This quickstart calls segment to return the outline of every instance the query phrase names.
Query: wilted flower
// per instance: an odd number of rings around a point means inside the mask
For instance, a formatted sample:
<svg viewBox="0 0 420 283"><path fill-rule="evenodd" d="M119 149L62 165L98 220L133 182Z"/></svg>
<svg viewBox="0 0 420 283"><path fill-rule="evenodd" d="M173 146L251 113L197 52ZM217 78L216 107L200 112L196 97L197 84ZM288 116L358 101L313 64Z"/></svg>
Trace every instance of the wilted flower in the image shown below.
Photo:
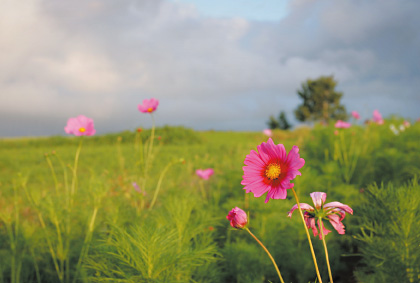
<svg viewBox="0 0 420 283"><path fill-rule="evenodd" d="M314 192L310 194L313 201L315 208L305 203L300 203L301 209L305 211L304 214L305 222L307 227L312 229L314 236L318 236L318 230L316 226L316 220L318 225L318 228L320 228L320 222L319 218L328 220L331 224L337 231L340 234L345 234L345 228L341 221L345 218L346 212L352 214L353 214L353 210L348 206L339 202L332 202L325 204L326 196L327 194L323 192ZM291 218L293 211L299 207L295 204L289 212L287 216ZM323 230L323 234L326 235L331 231L327 229L322 224ZM319 233L320 240L322 238L321 233Z"/></svg>
<svg viewBox="0 0 420 283"><path fill-rule="evenodd" d="M378 110L374 110L373 115L373 121L379 125L382 125L384 122L383 118L382 117L382 116Z"/></svg>
<svg viewBox="0 0 420 283"><path fill-rule="evenodd" d="M247 216L246 212L241 209L237 207L234 207L229 213L226 218L230 221L230 224L233 228L242 229L248 224Z"/></svg>
<svg viewBox="0 0 420 283"><path fill-rule="evenodd" d="M335 128L347 128L351 127L351 123L346 122L341 120L338 120L335 124Z"/></svg>
<svg viewBox="0 0 420 283"><path fill-rule="evenodd" d="M66 127L64 128L66 133L68 134L72 134L76 136L91 136L95 134L95 132L93 120L83 115L76 116L78 117L68 119Z"/></svg>
<svg viewBox="0 0 420 283"><path fill-rule="evenodd" d="M264 129L263 132L263 134L269 137L272 137L272 130L270 129Z"/></svg>
<svg viewBox="0 0 420 283"><path fill-rule="evenodd" d="M289 182L297 176L302 174L298 170L305 164L305 160L299 156L299 148L295 145L287 155L287 153L283 144L274 145L273 139L269 138L267 143L263 143L257 147L258 152L251 150L250 154L246 156L243 169L244 173L242 183L247 193L252 192L256 198L267 192L266 203L271 199L285 199L287 195L287 189L293 188L294 184Z"/></svg>
<svg viewBox="0 0 420 283"><path fill-rule="evenodd" d="M154 112L157 108L159 103L159 100L152 98L149 100L145 99L143 100L143 104L139 104L138 106L138 110L143 113L150 113Z"/></svg>
<svg viewBox="0 0 420 283"><path fill-rule="evenodd" d="M351 114L353 117L354 118L358 120L359 118L360 120L360 116L358 112L356 111L352 111Z"/></svg>
<svg viewBox="0 0 420 283"><path fill-rule="evenodd" d="M214 170L211 168L207 168L209 169L198 169L196 170L196 174L202 179L207 180L214 174Z"/></svg>

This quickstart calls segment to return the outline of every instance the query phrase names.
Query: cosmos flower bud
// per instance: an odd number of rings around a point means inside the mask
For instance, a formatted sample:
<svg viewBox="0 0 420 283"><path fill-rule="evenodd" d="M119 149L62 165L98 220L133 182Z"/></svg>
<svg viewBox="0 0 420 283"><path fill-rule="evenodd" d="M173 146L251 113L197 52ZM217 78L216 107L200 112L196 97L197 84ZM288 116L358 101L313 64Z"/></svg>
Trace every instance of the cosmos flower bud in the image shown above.
<svg viewBox="0 0 420 283"><path fill-rule="evenodd" d="M230 223L233 228L242 229L248 224L247 216L246 212L241 209L237 207L234 207L229 213L226 218L230 221Z"/></svg>

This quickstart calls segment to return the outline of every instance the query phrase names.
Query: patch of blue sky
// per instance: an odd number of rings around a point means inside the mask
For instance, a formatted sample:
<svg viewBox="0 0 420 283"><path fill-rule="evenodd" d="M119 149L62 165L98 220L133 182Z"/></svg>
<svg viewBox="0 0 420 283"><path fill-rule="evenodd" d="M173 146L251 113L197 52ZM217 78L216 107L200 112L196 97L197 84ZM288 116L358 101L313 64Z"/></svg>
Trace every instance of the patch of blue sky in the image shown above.
<svg viewBox="0 0 420 283"><path fill-rule="evenodd" d="M227 18L240 17L248 20L263 21L278 21L288 15L288 6L289 0L169 0L171 1L181 3L187 3L192 4L195 6L199 13L205 16L220 18Z"/></svg>

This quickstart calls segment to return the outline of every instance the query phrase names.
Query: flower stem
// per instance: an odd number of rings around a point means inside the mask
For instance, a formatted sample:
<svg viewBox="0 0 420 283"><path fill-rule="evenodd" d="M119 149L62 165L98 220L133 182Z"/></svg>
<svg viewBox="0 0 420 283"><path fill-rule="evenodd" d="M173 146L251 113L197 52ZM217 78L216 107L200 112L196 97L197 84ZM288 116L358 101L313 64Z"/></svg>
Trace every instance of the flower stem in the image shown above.
<svg viewBox="0 0 420 283"><path fill-rule="evenodd" d="M263 242L259 241L257 237L252 233L251 232L247 227L243 228L256 240L268 255L272 262L276 270L281 282L284 283L284 281L279 270L277 265L274 259L271 255L269 251L267 249L262 243Z"/></svg>
<svg viewBox="0 0 420 283"><path fill-rule="evenodd" d="M308 229L306 225L302 211L300 205L297 195L293 187L292 186L292 191L296 200L298 207L299 213L300 211L301 218L303 222L304 226L307 236L310 248L314 263L318 279L319 283L322 283L322 280L319 271L316 259L315 253L313 247Z"/></svg>
<svg viewBox="0 0 420 283"><path fill-rule="evenodd" d="M171 166L177 163L179 163L183 162L183 159L179 159L179 160L174 161L168 164L161 173L161 174L158 181L153 198L150 204L149 209L151 210L153 207L157 199L158 194L160 190L163 179L166 173Z"/></svg>
<svg viewBox="0 0 420 283"><path fill-rule="evenodd" d="M329 260L328 252L325 239L325 236L323 232L323 223L321 218L319 218L320 230L320 231L322 238L324 248L325 252L326 260L329 274L330 282L331 283L333 283L333 279L331 270Z"/></svg>

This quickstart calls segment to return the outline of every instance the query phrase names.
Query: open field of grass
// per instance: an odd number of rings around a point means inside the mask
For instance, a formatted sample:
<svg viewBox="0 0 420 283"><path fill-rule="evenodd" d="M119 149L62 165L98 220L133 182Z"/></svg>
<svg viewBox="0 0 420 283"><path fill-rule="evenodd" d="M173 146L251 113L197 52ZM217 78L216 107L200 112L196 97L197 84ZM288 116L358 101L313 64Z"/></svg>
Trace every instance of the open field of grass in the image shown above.
<svg viewBox="0 0 420 283"><path fill-rule="evenodd" d="M261 133L229 132L198 132L180 127L156 128L152 149L150 144L151 130L90 137L57 137L30 139L0 139L0 282L279 282L275 269L266 254L245 231L233 229L225 216L236 205L249 213L249 227L273 255L286 282L315 282L316 276L304 228L297 213L290 219L286 214L296 202L289 189L287 199L264 202L265 196L256 199L252 193L246 194L241 183L245 156L268 138ZM276 144L283 144L288 152L296 144L305 163L293 183L301 202L311 204L310 192L327 192L327 202L338 201L353 207L354 215L347 215L343 222L347 232L340 236L327 222L325 227L332 231L326 238L332 272L336 282L418 282L420 277L420 190L417 177L420 173L420 124L416 123L395 135L389 128L389 124L401 125L402 119L392 119L381 125L372 124L336 130L333 125L274 132L272 138ZM323 282L328 282L328 273L322 243L317 237L311 237ZM195 169L213 168L216 173L208 180L198 179Z"/></svg>

